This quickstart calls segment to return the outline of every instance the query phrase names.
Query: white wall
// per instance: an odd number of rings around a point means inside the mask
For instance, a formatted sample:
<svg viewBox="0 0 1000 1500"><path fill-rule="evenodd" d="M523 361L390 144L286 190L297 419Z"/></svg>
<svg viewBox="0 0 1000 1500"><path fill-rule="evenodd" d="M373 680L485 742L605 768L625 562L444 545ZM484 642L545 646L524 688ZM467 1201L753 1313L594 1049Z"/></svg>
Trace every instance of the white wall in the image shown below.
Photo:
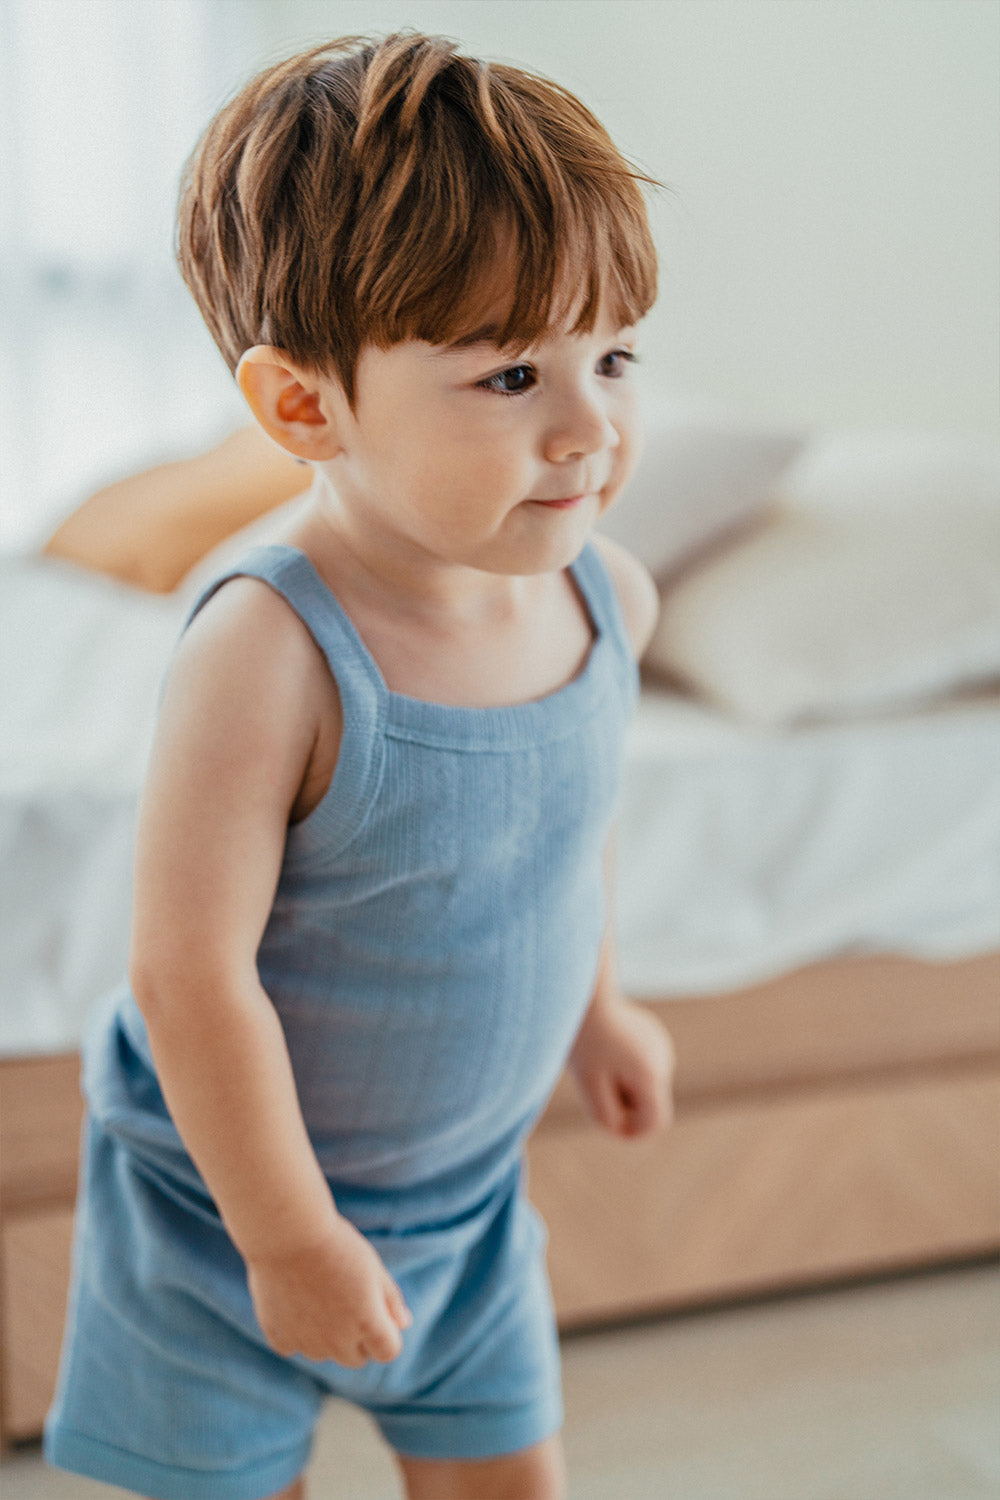
<svg viewBox="0 0 1000 1500"><path fill-rule="evenodd" d="M245 413L171 262L170 229L180 164L218 102L266 61L329 35L413 27L449 34L472 51L546 71L578 92L602 117L626 152L668 185L652 208L662 265L662 293L648 324L643 379L686 395L719 397L763 418L809 425L911 425L996 434L1000 409L1000 201L1000 0L0 0L0 547L33 543L96 485L183 447L199 447Z"/></svg>
<svg viewBox="0 0 1000 1500"><path fill-rule="evenodd" d="M646 338L646 364L653 376L685 391L722 396L750 411L813 424L915 424L996 433L1000 406L1000 6L993 0L254 0L247 13L246 50L261 59L326 36L412 27L449 34L473 51L547 72L573 89L600 115L625 151L672 188L653 207L662 256L662 292Z"/></svg>

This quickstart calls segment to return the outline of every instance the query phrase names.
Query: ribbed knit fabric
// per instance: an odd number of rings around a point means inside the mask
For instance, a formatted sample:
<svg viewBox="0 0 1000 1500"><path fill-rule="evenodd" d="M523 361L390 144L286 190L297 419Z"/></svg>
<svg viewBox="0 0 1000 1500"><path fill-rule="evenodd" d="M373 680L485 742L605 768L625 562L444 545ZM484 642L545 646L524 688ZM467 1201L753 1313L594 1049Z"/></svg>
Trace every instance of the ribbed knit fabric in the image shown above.
<svg viewBox="0 0 1000 1500"><path fill-rule="evenodd" d="M259 952L259 975L280 1016L310 1137L340 1209L364 1230L432 1228L470 1215L516 1168L524 1141L557 1079L590 998L604 925L603 856L621 773L623 729L637 693L637 671L613 588L594 547L588 546L571 570L596 632L588 661L573 682L543 699L503 708L454 708L391 693L348 617L302 552L286 547L260 548L206 591L196 610L231 576L258 576L284 597L304 622L330 664L343 703L344 735L331 787L312 815L290 829L276 897ZM205 1191L166 1113L154 1074L144 1024L131 996L123 992L93 1030L86 1047L86 1087L94 1116L164 1182L195 1196Z"/></svg>

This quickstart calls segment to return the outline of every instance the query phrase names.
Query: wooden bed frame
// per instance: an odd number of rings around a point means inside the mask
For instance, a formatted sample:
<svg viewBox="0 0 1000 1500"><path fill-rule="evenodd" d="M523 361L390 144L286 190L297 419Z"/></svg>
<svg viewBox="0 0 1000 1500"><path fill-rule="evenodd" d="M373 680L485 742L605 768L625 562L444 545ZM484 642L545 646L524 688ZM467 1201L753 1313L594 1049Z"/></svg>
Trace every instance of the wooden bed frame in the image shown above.
<svg viewBox="0 0 1000 1500"><path fill-rule="evenodd" d="M851 958L820 964L739 993L659 1002L655 1007L673 1032L678 1054L677 1119L671 1131L652 1141L625 1143L609 1138L585 1117L570 1082L563 1080L529 1146L530 1191L550 1228L549 1265L562 1329L993 1254L1000 1248L1000 1197L997 1174L1000 1119L1000 958L998 954L947 965L892 958ZM53 1389L66 1295L81 1112L76 1054L0 1061L0 1436L6 1442L37 1437Z"/></svg>

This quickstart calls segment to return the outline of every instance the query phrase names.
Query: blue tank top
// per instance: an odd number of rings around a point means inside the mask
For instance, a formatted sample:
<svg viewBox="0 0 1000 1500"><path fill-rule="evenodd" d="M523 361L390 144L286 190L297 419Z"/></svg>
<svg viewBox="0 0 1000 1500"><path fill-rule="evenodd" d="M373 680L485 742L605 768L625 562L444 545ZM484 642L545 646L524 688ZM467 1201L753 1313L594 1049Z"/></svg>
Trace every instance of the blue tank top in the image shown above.
<svg viewBox="0 0 1000 1500"><path fill-rule="evenodd" d="M392 692L345 612L303 553L288 546L259 548L205 591L192 614L231 576L258 576L285 598L311 632L337 683L343 710L343 738L330 788L308 818L290 826L276 896L257 957L261 981L281 1018L308 1132L339 1209L363 1229L439 1224L472 1212L517 1169L524 1141L557 1080L591 996L605 922L603 857L622 771L623 733L638 690L637 669L614 589L595 549L588 545L570 571L593 624L593 642L583 669L569 684L542 699L493 709L441 705ZM155 1079L144 1023L131 996L123 992L87 1041L85 1081L94 1113L176 1190L204 1191L165 1110Z"/></svg>

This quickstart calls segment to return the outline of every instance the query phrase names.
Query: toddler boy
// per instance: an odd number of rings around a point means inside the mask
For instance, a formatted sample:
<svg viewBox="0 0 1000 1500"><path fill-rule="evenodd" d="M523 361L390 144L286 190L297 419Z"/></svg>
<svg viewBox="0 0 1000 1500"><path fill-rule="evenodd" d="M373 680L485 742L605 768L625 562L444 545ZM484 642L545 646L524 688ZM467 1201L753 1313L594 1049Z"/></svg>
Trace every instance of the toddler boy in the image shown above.
<svg viewBox="0 0 1000 1500"><path fill-rule="evenodd" d="M605 901L607 850L626 721L637 691L636 658L652 628L656 594L640 566L590 531L628 479L639 441L632 379L637 325L654 297L655 261L638 181L597 122L570 93L521 71L464 58L443 39L412 35L331 43L275 66L248 85L213 121L192 160L181 197L179 251L186 279L259 424L281 447L314 467L309 505L279 545L258 550L217 580L198 603L169 674L139 822L130 982L93 1024L84 1053L88 1120L72 1303L60 1387L46 1436L51 1461L162 1500L240 1500L299 1495L317 1409L330 1392L368 1409L397 1456L410 1500L548 1500L562 1493L558 1351L543 1264L543 1232L522 1191L522 1145L568 1058L596 1119L623 1136L655 1129L667 1119L670 1047L658 1024L617 989Z"/></svg>

